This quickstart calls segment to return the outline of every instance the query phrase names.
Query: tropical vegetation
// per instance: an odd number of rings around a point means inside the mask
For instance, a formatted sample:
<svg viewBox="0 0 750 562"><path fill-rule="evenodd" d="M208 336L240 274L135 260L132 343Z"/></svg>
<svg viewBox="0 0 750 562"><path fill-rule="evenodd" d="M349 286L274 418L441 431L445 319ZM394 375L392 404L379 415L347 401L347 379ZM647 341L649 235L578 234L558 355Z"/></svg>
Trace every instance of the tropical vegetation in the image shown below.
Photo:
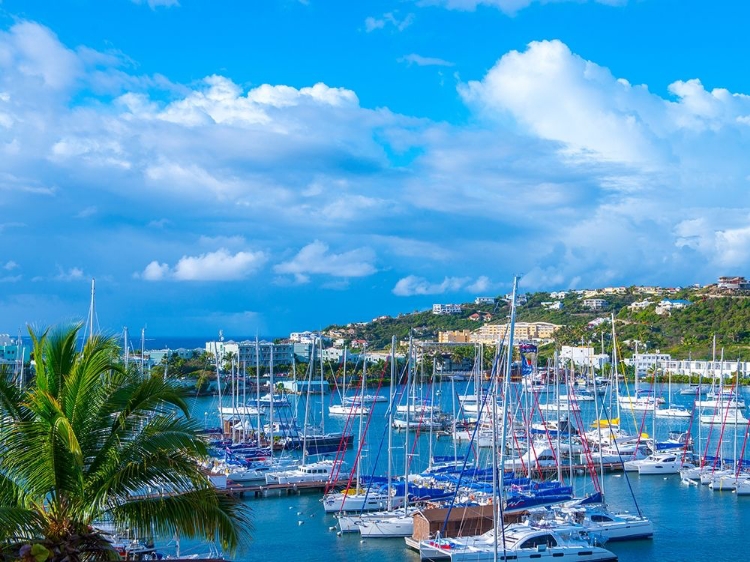
<svg viewBox="0 0 750 562"><path fill-rule="evenodd" d="M142 377L136 371L124 369L119 359L120 351L112 337L93 336L78 350L79 326L66 326L39 332L30 330L36 374L22 384L7 370L0 375L0 558L4 560L26 559L41 562L107 560L117 556L98 525L106 522L142 535L179 536L216 540L231 551L240 545L250 523L248 510L238 501L215 490L197 463L207 457L207 448L179 390L159 376Z"/></svg>

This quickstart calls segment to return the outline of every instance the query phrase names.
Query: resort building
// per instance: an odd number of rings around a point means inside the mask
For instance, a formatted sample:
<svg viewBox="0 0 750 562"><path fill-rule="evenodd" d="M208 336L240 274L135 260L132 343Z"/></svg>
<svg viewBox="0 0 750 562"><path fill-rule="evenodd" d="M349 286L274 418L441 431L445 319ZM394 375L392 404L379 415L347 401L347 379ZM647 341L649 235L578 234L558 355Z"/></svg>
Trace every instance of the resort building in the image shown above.
<svg viewBox="0 0 750 562"><path fill-rule="evenodd" d="M470 330L456 330L454 331L442 331L438 333L438 343L470 343L471 334Z"/></svg>
<svg viewBox="0 0 750 562"><path fill-rule="evenodd" d="M560 326L554 324L543 322L535 322L531 323L523 322L516 322L514 330L514 341L518 342L523 340L530 341L549 340L553 338L555 332ZM505 337L508 332L509 328L508 324L487 324L472 332L469 342L476 343L493 344Z"/></svg>

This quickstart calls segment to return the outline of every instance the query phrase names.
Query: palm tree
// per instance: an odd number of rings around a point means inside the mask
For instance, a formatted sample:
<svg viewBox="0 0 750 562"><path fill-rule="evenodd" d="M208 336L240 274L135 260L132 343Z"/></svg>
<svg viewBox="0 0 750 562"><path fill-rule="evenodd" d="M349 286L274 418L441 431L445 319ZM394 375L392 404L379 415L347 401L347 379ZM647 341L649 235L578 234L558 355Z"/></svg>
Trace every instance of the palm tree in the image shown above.
<svg viewBox="0 0 750 562"><path fill-rule="evenodd" d="M197 433L198 425L191 417L180 392L160 377L142 378L141 374L125 371L119 361L119 350L113 338L93 336L79 352L76 345L80 324L37 333L29 329L33 341L36 375L26 388L17 388L8 373L0 373L0 549L0 559L39 555L36 560L111 560L113 552L94 524L106 520L144 536L155 534L165 536L179 535L220 541L224 547L234 551L242 541L243 527L249 526L249 512L239 501L215 491L197 463L208 456L206 445Z"/></svg>

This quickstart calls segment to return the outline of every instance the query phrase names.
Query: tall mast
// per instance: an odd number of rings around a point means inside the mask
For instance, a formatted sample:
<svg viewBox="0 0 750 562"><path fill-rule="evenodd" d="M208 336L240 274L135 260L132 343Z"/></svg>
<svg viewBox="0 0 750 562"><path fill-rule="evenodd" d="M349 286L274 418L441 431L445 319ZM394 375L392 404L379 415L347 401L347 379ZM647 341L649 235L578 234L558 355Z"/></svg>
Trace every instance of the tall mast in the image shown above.
<svg viewBox="0 0 750 562"><path fill-rule="evenodd" d="M271 440L271 449L273 452L274 440L273 434L274 424L274 402L275 398L274 387L274 379L273 381L274 374L273 370L274 366L274 344L270 342L269 371L269 388L270 394L269 417Z"/></svg>
<svg viewBox="0 0 750 562"><path fill-rule="evenodd" d="M323 349L323 345L322 334L320 334L319 337L320 369L320 385L321 407L321 431L324 436L325 434L325 402L323 394L324 382L324 372L323 355L322 351Z"/></svg>
<svg viewBox="0 0 750 562"><path fill-rule="evenodd" d="M514 275L511 302L511 307L510 322L508 334L507 359L505 376L502 394L503 401L501 409L502 421L502 427L500 445L500 455L499 464L496 460L493 475L499 468L500 472L500 480L499 485L502 496L504 496L504 466L505 446L507 435L507 427L508 423L507 416L513 353L513 341L515 325L516 303L516 298L518 282L518 277ZM503 521L495 517L495 557L497 557L497 527L498 523L504 530ZM493 442L493 459L497 459L497 442L494 440L496 436L496 429L494 429ZM504 498L500 497L497 502L498 510L502 510L502 502ZM496 414L493 421L493 428L496 426L497 420ZM505 542L503 539L503 548L505 551ZM493 403L497 402L493 397Z"/></svg>
<svg viewBox="0 0 750 562"><path fill-rule="evenodd" d="M129 349L128 332L128 328L124 326L124 356L125 370L128 371L129 361Z"/></svg>
<svg viewBox="0 0 750 562"><path fill-rule="evenodd" d="M84 326L84 335L82 345L93 338L94 334L94 329L95 323L98 328L98 319L96 318L95 303L95 279L92 277L91 287L90 303L86 322Z"/></svg>
<svg viewBox="0 0 750 562"><path fill-rule="evenodd" d="M141 332L141 375L145 380L145 326Z"/></svg>
<svg viewBox="0 0 750 562"><path fill-rule="evenodd" d="M256 403L257 421L256 419L257 427L256 443L258 447L261 447L260 436L262 428L261 422L260 401L260 368L258 335L256 334L255 346L256 358L255 364L256 366L256 398L255 405ZM271 443L271 457L273 453L273 448Z"/></svg>
<svg viewBox="0 0 750 562"><path fill-rule="evenodd" d="M405 509L408 502L408 478L410 461L409 454L409 433L411 399L408 395L408 390L412 383L412 352L413 338L410 328L407 364L407 393L405 433L405 437L404 472L404 480L405 484L404 493L404 501Z"/></svg>
<svg viewBox="0 0 750 562"><path fill-rule="evenodd" d="M88 336L89 340L93 338L94 332L95 302L95 280L96 279L92 278L91 285L91 292L89 314L89 332Z"/></svg>
<svg viewBox="0 0 750 562"><path fill-rule="evenodd" d="M222 437L224 434L224 419L222 409L222 387L220 375L221 370L220 365L221 358L219 349L223 346L223 331L219 330L219 340L214 347L215 354L216 374L218 397L218 410Z"/></svg>
<svg viewBox="0 0 750 562"><path fill-rule="evenodd" d="M393 414L394 402L393 404L394 393L394 382L396 370L395 367L395 353L396 337L392 335L391 346L391 368L389 401L388 424L388 452L387 477L387 486L388 498L387 503L388 511L391 511L392 507L391 487L392 479L392 465L391 467L392 453Z"/></svg>

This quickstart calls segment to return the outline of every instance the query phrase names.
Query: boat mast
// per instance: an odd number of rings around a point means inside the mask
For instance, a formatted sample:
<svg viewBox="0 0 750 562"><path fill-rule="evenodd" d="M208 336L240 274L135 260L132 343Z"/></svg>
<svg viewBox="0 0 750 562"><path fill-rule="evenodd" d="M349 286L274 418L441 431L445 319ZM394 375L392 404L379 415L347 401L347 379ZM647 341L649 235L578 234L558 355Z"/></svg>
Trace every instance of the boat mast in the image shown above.
<svg viewBox="0 0 750 562"><path fill-rule="evenodd" d="M388 493L387 506L389 513L392 509L392 497L391 493L392 477L392 448L393 426L393 417L394 403L393 403L395 383L395 375L396 371L395 364L395 354L396 338L394 334L391 341L391 365L390 388L389 402L388 421L388 452L387 475L387 491ZM346 348L345 350L345 359L346 357Z"/></svg>
<svg viewBox="0 0 750 562"><path fill-rule="evenodd" d="M124 357L125 371L127 372L129 364L129 351L128 332L128 328L124 326Z"/></svg>
<svg viewBox="0 0 750 562"><path fill-rule="evenodd" d="M305 408L305 412L303 422L303 432L302 455L302 465L305 464L307 453L307 434L308 426L307 421L308 419L311 393L311 387L313 378L315 362L315 343L316 339L313 337L312 339L310 359L308 364L307 381Z"/></svg>
<svg viewBox="0 0 750 562"><path fill-rule="evenodd" d="M216 373L218 396L218 410L222 437L225 435L224 428L224 419L222 409L222 387L220 375L221 370L220 366L221 356L220 349L223 349L223 330L219 330L219 340L214 347L215 355Z"/></svg>
<svg viewBox="0 0 750 562"><path fill-rule="evenodd" d="M323 345L322 334L319 334L319 338L320 371L320 385L321 419L321 434L325 436L325 403L323 390L324 388L324 370L323 355L322 351L323 349Z"/></svg>
<svg viewBox="0 0 750 562"><path fill-rule="evenodd" d="M256 424L257 429L256 432L256 445L261 448L261 443L260 439L262 427L261 417L260 390L260 370L259 347L259 342L257 333L256 332L255 351L256 358L255 362L256 378L256 399L255 403L256 407L256 417L257 415ZM273 448L271 445L271 457L273 454Z"/></svg>
<svg viewBox="0 0 750 562"><path fill-rule="evenodd" d="M94 337L94 327L95 321L98 326L98 320L96 319L95 304L95 279L92 277L91 283L90 304L88 312L87 321L84 330L84 338L83 345Z"/></svg>
<svg viewBox="0 0 750 562"><path fill-rule="evenodd" d="M518 282L518 276L514 276L511 303L510 326L509 324L506 368L502 394L503 401L501 410L502 420L502 429L499 466L497 460L497 451L496 432L497 416L493 414L493 459L495 459L495 469L493 469L493 475L497 470L498 465L501 472L499 485L502 496L497 503L500 516L500 521L495 516L495 537L494 546L495 550L494 555L497 559L497 526L499 523L503 531L503 549L505 552L504 528L502 517L503 502L505 498L504 471L505 441L506 443L508 422L507 418L508 400L512 367L513 345L513 340L515 325L516 303L516 298ZM493 410L496 410L496 400L493 396Z"/></svg>
<svg viewBox="0 0 750 562"><path fill-rule="evenodd" d="M412 383L412 368L413 336L410 328L407 364L407 398L405 424L405 439L404 470L404 502L405 514L408 501L408 480L410 460L409 449L410 415L411 399L408 395L408 390Z"/></svg>
<svg viewBox="0 0 750 562"><path fill-rule="evenodd" d="M360 451L360 456L356 460L356 492L360 493L361 469L362 436L363 422L364 398L364 392L366 377L366 369L367 365L366 360L366 352L367 344L363 344L363 369L360 387L359 410L358 446Z"/></svg>
<svg viewBox="0 0 750 562"><path fill-rule="evenodd" d="M142 378L146 379L145 370L145 327L143 327L141 333L141 374Z"/></svg>
<svg viewBox="0 0 750 562"><path fill-rule="evenodd" d="M269 371L269 387L270 393L269 416L271 445L271 449L273 452L274 442L274 403L275 399L274 386L274 344L270 342Z"/></svg>

